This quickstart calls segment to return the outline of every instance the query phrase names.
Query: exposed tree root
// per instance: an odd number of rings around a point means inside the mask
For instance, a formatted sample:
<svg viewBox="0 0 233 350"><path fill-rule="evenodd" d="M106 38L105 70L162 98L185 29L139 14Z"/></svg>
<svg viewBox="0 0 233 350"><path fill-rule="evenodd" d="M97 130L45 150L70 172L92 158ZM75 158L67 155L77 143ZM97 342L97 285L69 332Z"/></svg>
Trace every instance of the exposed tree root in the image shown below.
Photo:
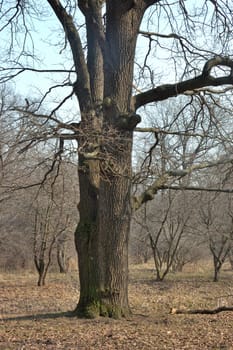
<svg viewBox="0 0 233 350"><path fill-rule="evenodd" d="M224 306L213 309L193 309L195 310L180 309L172 308L170 311L171 314L215 314L226 311L233 311L233 307L229 307Z"/></svg>

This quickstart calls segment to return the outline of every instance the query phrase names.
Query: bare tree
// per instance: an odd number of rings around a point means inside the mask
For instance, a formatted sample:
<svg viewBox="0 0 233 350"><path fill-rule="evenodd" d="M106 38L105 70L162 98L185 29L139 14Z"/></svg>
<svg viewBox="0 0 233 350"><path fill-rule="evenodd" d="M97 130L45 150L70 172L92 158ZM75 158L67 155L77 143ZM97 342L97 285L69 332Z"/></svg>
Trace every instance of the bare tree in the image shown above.
<svg viewBox="0 0 233 350"><path fill-rule="evenodd" d="M196 263L202 256L202 246L195 239L194 235L190 234L183 239L175 254L171 269L171 272L182 272L185 265L192 263Z"/></svg>
<svg viewBox="0 0 233 350"><path fill-rule="evenodd" d="M65 250L64 252L65 243L68 239L70 234L74 229L75 222L70 219L71 212L70 211L70 198L71 193L67 186L64 175L68 169L66 165L62 161L59 165L59 170L52 174L51 179L43 183L43 187L40 187L37 197L32 208L35 220L34 221L34 262L39 275L38 286L44 285L46 276L52 260L52 256L57 249L57 261L61 271L61 267L65 268Z"/></svg>
<svg viewBox="0 0 233 350"><path fill-rule="evenodd" d="M214 274L213 279L214 283L218 281L221 268L229 254L232 248L233 228L231 201L227 197L227 199L220 195L216 197L216 194L215 197L209 195L206 200L203 202L199 211L200 215L200 219L203 226L204 233L207 239L209 249L213 259Z"/></svg>
<svg viewBox="0 0 233 350"><path fill-rule="evenodd" d="M60 209L56 216L54 212L54 203L50 200L44 208L36 209L35 217L34 240L34 260L37 271L39 275L38 286L42 286L45 285L45 279L52 260L52 254L59 238L67 229L68 225L68 218L66 218L65 222L62 222L62 218Z"/></svg>
<svg viewBox="0 0 233 350"><path fill-rule="evenodd" d="M140 221L140 217L136 216L136 220L135 221L133 216L133 218L131 227L130 246L130 255L133 261L138 264L139 263L147 263L150 259L152 257L150 244L148 236L143 226Z"/></svg>
<svg viewBox="0 0 233 350"><path fill-rule="evenodd" d="M99 1L90 0L68 1L48 0L43 6L29 0L9 4L5 2L1 4L1 34L8 35L10 47L6 53L10 53L12 59L2 58L0 82L4 82L24 76L30 72L34 74L57 73L57 82L46 91L38 102L33 101L29 96L24 106L18 106L17 110L22 113L30 131L30 138L25 138L26 148L36 145L42 140L46 140L56 137L60 140L53 165L62 153L65 138L78 140L78 163L80 194L79 212L80 219L75 235L79 261L80 297L76 313L91 317L100 315L118 317L129 314L128 293L128 242L132 209L137 209L145 202L152 199L159 189L166 185L171 185L170 180L187 174L210 164L200 164L182 170L169 168L159 179L152 179L148 188L141 193L137 193L131 202L131 187L132 173L131 169L133 133L137 125L144 117L143 108L139 117L137 110L141 107L173 97L175 102L183 94L200 97L207 92L214 95L227 94L227 90L233 85L232 74L233 65L229 45L232 35L232 6L228 3L202 0L198 9L193 7L192 2L176 1L171 2L155 0ZM56 37L50 36L54 44L58 44L60 54L68 54L69 59L57 69L43 69L36 65L34 43L29 51L30 41L33 37L32 26L34 18L44 19L46 15L57 19L63 34L64 40L61 46ZM64 118L61 109L73 95L77 96L80 119ZM62 87L64 94L57 103L53 104L49 113L44 113L48 97ZM138 59L135 66L136 46L138 42ZM144 46L143 57L140 53L140 43ZM168 60L166 67L160 63L162 59ZM206 40L198 40L201 34ZM159 32L162 27L166 30Z"/></svg>
<svg viewBox="0 0 233 350"><path fill-rule="evenodd" d="M41 149L37 153L35 149L28 151L25 158L25 154L20 155L20 143L12 144L12 147L8 147L11 139L20 132L15 124L15 129L12 134L10 129L7 134L10 139L5 144L6 151L3 158L4 169L2 179L0 186L1 194L0 209L1 213L0 220L1 233L0 231L1 251L0 267L6 269L34 268L33 263L33 252L35 243L33 237L33 231L37 241L42 237L42 231L46 224L48 241L47 246L51 243L53 235L56 235L51 248L51 252L57 248L67 244L67 253L71 257L74 253L74 245L72 232L77 224L77 208L78 194L76 191L76 169L67 159L60 162L44 181L44 173L48 173L50 166L48 168L48 155L50 151L48 147ZM35 218L37 215L37 221L47 216L43 213L43 207L48 206L48 199L50 195L51 205L45 225L42 221L35 231ZM66 226L65 231L61 232L61 227ZM65 226L66 218L70 219ZM33 207L37 202L38 208ZM56 261L52 254L51 259ZM46 261L47 261L47 256L44 256ZM39 261L38 254L37 261Z"/></svg>
<svg viewBox="0 0 233 350"><path fill-rule="evenodd" d="M178 261L180 261L178 254L180 255L187 238L189 229L188 223L192 212L188 206L186 201L182 194L173 194L169 190L167 194L164 193L158 200L158 204L151 207L145 211L142 220L138 219L136 220L144 230L144 235L149 240L152 251L155 267L157 281L162 281L172 269Z"/></svg>

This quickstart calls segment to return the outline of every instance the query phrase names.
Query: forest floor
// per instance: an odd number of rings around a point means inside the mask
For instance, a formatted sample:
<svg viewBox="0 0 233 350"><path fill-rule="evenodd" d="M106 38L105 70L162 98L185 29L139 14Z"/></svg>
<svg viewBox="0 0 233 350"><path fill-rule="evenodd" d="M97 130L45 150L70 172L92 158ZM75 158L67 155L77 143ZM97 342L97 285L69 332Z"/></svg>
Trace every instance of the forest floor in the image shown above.
<svg viewBox="0 0 233 350"><path fill-rule="evenodd" d="M233 350L233 312L223 312L212 315L170 314L171 308L183 309L216 308L220 306L233 306L233 273L229 270L222 271L219 282L214 284L211 280L211 272L204 263L204 268L191 266L182 274L170 274L165 282L154 282L153 264L131 266L129 293L132 316L126 319L118 320L101 318L89 320L67 317L66 312L75 308L78 298L78 290L77 273L69 273L65 275L49 274L47 280L47 285L43 287L36 287L37 274L27 273L0 273L0 350L16 349L21 350L55 350L59 349L76 350L111 350L116 349L123 350L176 349L200 350L209 349Z"/></svg>

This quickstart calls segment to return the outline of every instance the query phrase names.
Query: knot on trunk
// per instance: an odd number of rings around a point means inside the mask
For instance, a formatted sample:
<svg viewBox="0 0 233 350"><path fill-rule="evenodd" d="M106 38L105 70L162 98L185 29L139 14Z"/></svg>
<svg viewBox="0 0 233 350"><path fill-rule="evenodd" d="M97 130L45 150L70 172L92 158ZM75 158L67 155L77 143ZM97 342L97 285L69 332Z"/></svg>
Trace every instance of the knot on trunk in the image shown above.
<svg viewBox="0 0 233 350"><path fill-rule="evenodd" d="M117 127L121 129L130 131L134 130L134 129L137 125L137 124L141 122L141 116L133 112L130 113L124 114L120 114L117 121Z"/></svg>

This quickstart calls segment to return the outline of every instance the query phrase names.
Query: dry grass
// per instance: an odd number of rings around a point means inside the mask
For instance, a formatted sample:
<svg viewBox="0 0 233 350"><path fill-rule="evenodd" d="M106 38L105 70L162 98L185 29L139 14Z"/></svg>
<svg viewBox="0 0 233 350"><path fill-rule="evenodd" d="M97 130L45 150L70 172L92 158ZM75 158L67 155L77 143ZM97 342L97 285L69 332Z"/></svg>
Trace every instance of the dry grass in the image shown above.
<svg viewBox="0 0 233 350"><path fill-rule="evenodd" d="M210 266L206 263L201 266L189 266L183 274L170 275L166 281L158 283L154 282L153 264L131 266L130 275L130 303L134 314L129 319L117 320L100 318L95 320L86 320L67 317L66 311L74 309L78 299L78 284L76 274L70 274L64 275L52 274L48 276L48 285L40 288L36 286L37 275L31 274L0 274L0 350L16 349L21 350L65 349L69 350L112 349L126 350L131 349L145 350L150 349L194 349L199 350L210 349L214 350L221 349L233 350L233 313L225 312L215 315L171 315L169 312L172 307L179 308L214 308L222 305L233 306L233 276L232 271L223 271L220 282L216 283L211 282L211 273Z"/></svg>

